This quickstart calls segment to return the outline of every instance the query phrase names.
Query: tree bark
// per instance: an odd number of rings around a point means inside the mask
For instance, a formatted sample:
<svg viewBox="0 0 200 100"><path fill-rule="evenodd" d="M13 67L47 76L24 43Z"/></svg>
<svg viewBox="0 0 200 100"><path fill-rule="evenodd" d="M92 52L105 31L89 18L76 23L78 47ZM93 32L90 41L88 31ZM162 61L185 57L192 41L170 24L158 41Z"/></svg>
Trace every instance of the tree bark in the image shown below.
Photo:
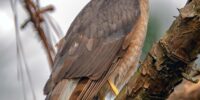
<svg viewBox="0 0 200 100"><path fill-rule="evenodd" d="M117 96L116 100L125 100L129 99L144 100L163 100L167 98L172 93L174 89L182 80L184 78L193 82L198 82L187 74L191 71L191 65L197 57L200 52L200 0L189 0L185 7L179 10L181 14L178 16L164 36L160 39L158 43L154 44L152 48L146 58L137 71L123 88L119 95Z"/></svg>

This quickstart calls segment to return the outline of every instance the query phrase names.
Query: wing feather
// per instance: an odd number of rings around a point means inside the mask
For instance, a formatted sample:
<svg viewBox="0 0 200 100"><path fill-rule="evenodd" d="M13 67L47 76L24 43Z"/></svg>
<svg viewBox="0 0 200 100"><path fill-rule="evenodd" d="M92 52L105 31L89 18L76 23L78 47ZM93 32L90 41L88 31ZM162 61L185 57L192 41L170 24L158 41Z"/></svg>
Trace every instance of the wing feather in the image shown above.
<svg viewBox="0 0 200 100"><path fill-rule="evenodd" d="M73 78L88 77L93 80L99 79L103 73L109 69L112 62L117 55L117 53L122 47L123 42L125 37L131 30L134 24L140 15L139 4L138 0L123 0L91 0L88 5L84 8L76 18L69 29L66 35L62 44L59 49L57 54L55 60L52 73L50 78L55 84L63 78ZM121 6L125 4L127 6Z"/></svg>

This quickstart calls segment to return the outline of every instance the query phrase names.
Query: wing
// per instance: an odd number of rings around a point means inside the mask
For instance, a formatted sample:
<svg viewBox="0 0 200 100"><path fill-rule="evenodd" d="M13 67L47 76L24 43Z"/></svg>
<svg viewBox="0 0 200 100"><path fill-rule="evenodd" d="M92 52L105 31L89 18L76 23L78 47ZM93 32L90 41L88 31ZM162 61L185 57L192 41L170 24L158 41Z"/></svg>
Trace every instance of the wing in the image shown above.
<svg viewBox="0 0 200 100"><path fill-rule="evenodd" d="M60 46L60 48L56 56L55 61L50 79L55 83L59 82L63 78L71 78L88 77L93 80L96 80L100 78L102 74L108 70L114 59L121 48L125 37L131 30L139 15L140 15L139 4L138 0L133 1L131 0L91 0L88 5L84 8L76 18L72 24Z"/></svg>

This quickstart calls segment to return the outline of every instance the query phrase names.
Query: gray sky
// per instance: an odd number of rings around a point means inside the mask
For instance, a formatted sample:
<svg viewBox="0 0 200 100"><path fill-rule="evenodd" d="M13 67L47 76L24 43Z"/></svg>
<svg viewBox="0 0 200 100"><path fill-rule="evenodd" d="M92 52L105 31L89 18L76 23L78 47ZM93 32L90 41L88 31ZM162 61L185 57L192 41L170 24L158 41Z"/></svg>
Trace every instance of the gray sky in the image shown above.
<svg viewBox="0 0 200 100"><path fill-rule="evenodd" d="M8 1L10 0L0 0L0 56L0 96L1 100L23 100L21 86L20 88L20 83L17 79L16 53L15 36L14 29L13 18L10 7ZM34 85L37 96L37 100L43 100L44 96L42 92L43 87L50 73L49 70L48 65L45 54L40 43L34 34L34 31L29 24L29 26L26 29L22 31L21 36L23 40L23 43L26 55L33 80ZM78 13L84 6L90 0L41 0L43 6L48 4L52 4L56 6L56 11L51 14L56 20L60 25L64 33L66 32L70 24ZM151 12L151 16L155 16L162 26L161 27L164 33L174 19L172 16L179 14L176 8L180 8L185 4L186 0L151 0L150 2ZM22 23L27 16L25 16L24 12L20 10L20 23ZM29 99L27 100L32 100L30 92L30 89L27 85L27 92Z"/></svg>

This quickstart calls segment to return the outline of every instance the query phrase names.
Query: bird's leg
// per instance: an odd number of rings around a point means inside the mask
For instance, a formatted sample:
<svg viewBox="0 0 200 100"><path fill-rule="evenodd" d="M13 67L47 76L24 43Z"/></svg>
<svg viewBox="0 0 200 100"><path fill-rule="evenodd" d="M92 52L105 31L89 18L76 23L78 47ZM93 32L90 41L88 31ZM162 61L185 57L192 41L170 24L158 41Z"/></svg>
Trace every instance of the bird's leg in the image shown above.
<svg viewBox="0 0 200 100"><path fill-rule="evenodd" d="M119 90L117 88L111 80L108 80L108 82L112 90L116 96L119 94Z"/></svg>

